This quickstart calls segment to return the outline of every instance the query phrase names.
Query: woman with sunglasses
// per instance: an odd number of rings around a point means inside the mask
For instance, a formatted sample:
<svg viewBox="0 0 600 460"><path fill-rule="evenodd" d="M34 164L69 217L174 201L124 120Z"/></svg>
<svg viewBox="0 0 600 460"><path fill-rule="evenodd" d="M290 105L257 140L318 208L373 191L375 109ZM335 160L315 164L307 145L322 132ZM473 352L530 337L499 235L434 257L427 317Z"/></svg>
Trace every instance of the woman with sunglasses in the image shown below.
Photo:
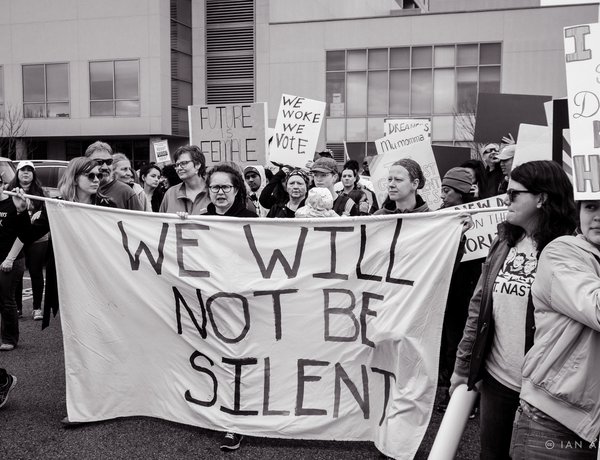
<svg viewBox="0 0 600 460"><path fill-rule="evenodd" d="M505 203L508 207L506 221L498 226L498 236L492 244L470 303L467 321L457 353L455 367L451 380L451 392L460 384L467 384L470 391L479 388L481 393L480 408L481 459L508 459L513 422L519 403L519 392L521 388L521 370L525 354L532 346L535 327L530 287L534 281L539 255L546 245L559 236L571 234L575 228L575 207L571 182L559 164L551 161L535 161L521 164L511 172Z"/></svg>
<svg viewBox="0 0 600 460"><path fill-rule="evenodd" d="M173 186L167 190L164 196L160 207L159 212L170 213L185 213L193 215L205 214L210 200L206 186L205 178L206 170L206 161L204 155L196 145L186 145L178 148L173 154L174 164L177 174L182 181L182 183Z"/></svg>
<svg viewBox="0 0 600 460"><path fill-rule="evenodd" d="M34 320L42 320L42 302L44 287L44 268L47 258L47 248L49 235L45 234L39 239L26 247L24 251L25 255L25 263L31 279L31 284L33 295L33 307L32 316ZM20 161L17 167L17 173L8 186L8 190L12 190L16 188L22 188L26 194L38 196L46 196L43 187L36 174L34 164L30 161ZM34 220L40 216L43 205L43 201L31 200L29 209L28 210L30 217ZM19 316L22 317L22 300L23 278L21 277L17 284L15 295L15 299Z"/></svg>
<svg viewBox="0 0 600 460"><path fill-rule="evenodd" d="M246 200L247 196L246 185L243 177L238 169L229 164L221 163L212 168L209 172L206 181L209 192L210 202L207 207L206 215L216 215L236 217L258 217L256 213L247 209Z"/></svg>
<svg viewBox="0 0 600 460"><path fill-rule="evenodd" d="M269 209L266 217L271 218L294 218L296 210L305 205L305 201L310 182L309 176L303 169L287 167L284 166L277 172L263 190L259 199L262 206Z"/></svg>
<svg viewBox="0 0 600 460"><path fill-rule="evenodd" d="M598 454L598 437L600 433L600 387L598 378L600 366L600 200L578 202L580 227L577 236L566 236L556 239L545 248L540 257L535 281L532 287L536 326L534 344L526 356L522 371L523 382L520 395L521 400L513 430L511 456L516 460L549 458L550 455L563 459L596 459Z"/></svg>
<svg viewBox="0 0 600 460"><path fill-rule="evenodd" d="M97 162L87 157L77 157L70 161L58 185L58 189L60 194L59 198L68 201L107 207L117 207L116 203L109 197L100 194L99 189L103 174ZM58 305L58 299L56 283L56 277L51 240L50 238L48 246L48 260L46 272L47 279L42 328L48 324L51 310L57 311ZM30 244L50 231L48 218L44 207L39 218L31 222L26 218L28 225L22 225L19 231L19 238L26 244ZM12 198L18 213L23 213L31 205L29 199L24 196L25 192L21 187L13 190L18 194Z"/></svg>

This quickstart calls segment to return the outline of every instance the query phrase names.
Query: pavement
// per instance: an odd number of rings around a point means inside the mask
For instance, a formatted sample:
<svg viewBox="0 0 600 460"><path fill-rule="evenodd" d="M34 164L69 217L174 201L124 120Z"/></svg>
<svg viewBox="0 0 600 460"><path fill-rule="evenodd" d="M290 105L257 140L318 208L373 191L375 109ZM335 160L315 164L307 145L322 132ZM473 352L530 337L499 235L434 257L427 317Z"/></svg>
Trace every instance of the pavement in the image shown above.
<svg viewBox="0 0 600 460"><path fill-rule="evenodd" d="M223 453L218 449L223 433L147 417L130 417L66 428L60 422L66 414L64 359L60 317L53 318L48 328L41 331L41 321L32 321L29 284L26 278L24 285L24 315L20 322L20 341L15 351L0 353L0 366L18 378L18 383L5 406L0 411L0 460L67 459L103 460L166 459L313 459L317 460L340 459L384 459L371 442L347 442L292 440L252 437L245 438L239 451ZM469 460L479 458L478 419L469 421L455 459ZM426 459L441 421L441 414L434 411L430 425L415 459Z"/></svg>

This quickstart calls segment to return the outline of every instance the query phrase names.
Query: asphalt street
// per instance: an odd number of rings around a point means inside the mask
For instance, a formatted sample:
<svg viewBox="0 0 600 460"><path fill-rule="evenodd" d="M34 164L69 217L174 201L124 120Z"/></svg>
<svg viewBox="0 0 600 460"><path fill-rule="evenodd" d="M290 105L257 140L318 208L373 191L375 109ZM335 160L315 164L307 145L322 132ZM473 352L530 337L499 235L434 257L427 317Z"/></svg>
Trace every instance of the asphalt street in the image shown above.
<svg viewBox="0 0 600 460"><path fill-rule="evenodd" d="M374 459L383 458L371 442L332 442L246 437L239 451L224 453L218 447L223 433L146 417L123 418L99 423L87 424L74 428L65 428L60 421L66 415L64 362L62 338L59 315L52 320L49 328L41 332L41 321L32 321L29 285L26 278L24 286L24 316L20 321L20 339L18 347L13 351L0 354L0 365L18 377L18 383L5 407L0 410L0 460L59 459L216 459ZM469 422L456 459L477 459L479 449L477 419ZM442 416L435 412L416 459L426 459Z"/></svg>

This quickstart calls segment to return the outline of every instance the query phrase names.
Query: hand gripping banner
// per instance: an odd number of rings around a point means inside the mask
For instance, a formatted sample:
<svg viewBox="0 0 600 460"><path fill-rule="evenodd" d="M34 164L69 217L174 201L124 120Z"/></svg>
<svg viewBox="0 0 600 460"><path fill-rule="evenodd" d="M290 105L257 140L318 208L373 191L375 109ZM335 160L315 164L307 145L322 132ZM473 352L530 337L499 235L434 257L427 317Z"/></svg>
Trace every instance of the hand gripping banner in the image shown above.
<svg viewBox="0 0 600 460"><path fill-rule="evenodd" d="M258 436L330 440L372 440L384 454L397 458L413 458L429 423L436 390L440 337L448 288L462 228L457 214L442 213L331 219L245 219L198 217L182 220L173 215L132 212L49 200L47 206L55 250L65 353L68 418L74 422L89 422L128 416L150 416L201 427Z"/></svg>

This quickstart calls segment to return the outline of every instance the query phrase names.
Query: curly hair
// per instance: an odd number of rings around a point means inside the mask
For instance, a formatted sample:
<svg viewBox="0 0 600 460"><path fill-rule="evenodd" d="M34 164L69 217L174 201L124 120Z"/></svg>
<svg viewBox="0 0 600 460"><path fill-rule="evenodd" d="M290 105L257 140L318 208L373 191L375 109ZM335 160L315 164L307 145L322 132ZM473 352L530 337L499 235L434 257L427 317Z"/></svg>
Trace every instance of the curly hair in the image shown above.
<svg viewBox="0 0 600 460"><path fill-rule="evenodd" d="M177 148L173 155L174 162L175 164L183 153L188 153L195 166L196 165L201 165L198 171L198 175L205 178L206 172L206 159L204 154L197 145L187 145Z"/></svg>
<svg viewBox="0 0 600 460"><path fill-rule="evenodd" d="M212 177L215 173L220 172L228 174L231 180L232 184L237 190L236 199L240 199L244 203L246 202L247 194L245 181L239 169L226 162L224 163L220 163L211 168L206 178L206 183L207 187L210 187Z"/></svg>
<svg viewBox="0 0 600 460"><path fill-rule="evenodd" d="M538 255L548 243L560 236L572 234L577 226L577 215L572 185L568 177L560 165L553 161L531 161L520 165L511 171L510 178L526 187L528 191L538 194L545 194L546 198L542 204L535 228L531 235L536 244ZM504 221L499 227L499 237L506 240L510 247L515 246L526 231L522 228Z"/></svg>

